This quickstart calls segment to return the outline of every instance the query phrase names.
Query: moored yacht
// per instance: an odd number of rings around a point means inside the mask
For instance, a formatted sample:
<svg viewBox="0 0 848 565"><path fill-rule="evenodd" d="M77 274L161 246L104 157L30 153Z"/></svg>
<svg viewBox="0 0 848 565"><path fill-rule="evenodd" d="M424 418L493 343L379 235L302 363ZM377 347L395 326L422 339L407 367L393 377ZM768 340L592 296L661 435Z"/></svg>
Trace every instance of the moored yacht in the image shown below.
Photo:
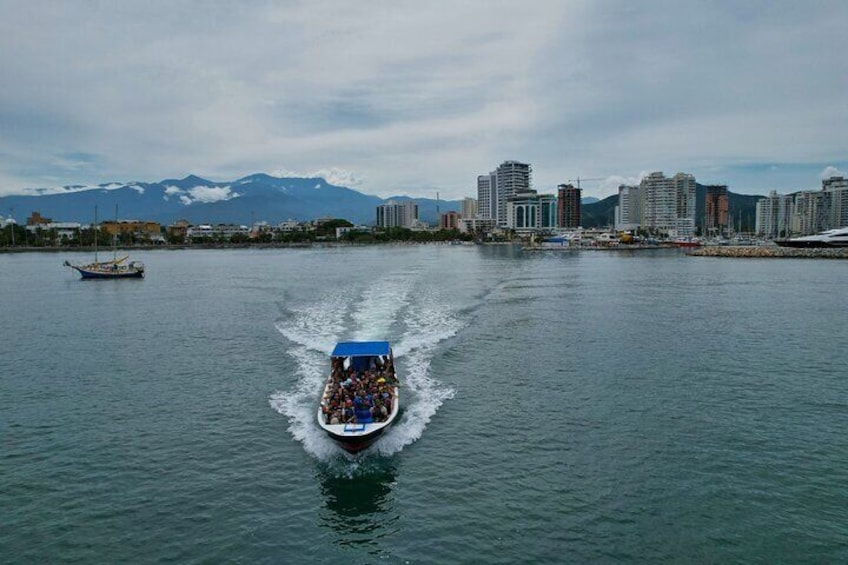
<svg viewBox="0 0 848 565"><path fill-rule="evenodd" d="M352 341L338 343L331 354L331 371L323 387L321 400L317 412L317 423L337 444L348 452L355 453L368 447L397 420L400 407L399 384L396 376L392 351L388 342L383 341L363 342Z"/></svg>
<svg viewBox="0 0 848 565"><path fill-rule="evenodd" d="M848 247L848 227L828 230L814 235L800 237L782 240L775 240L776 245L784 247L812 248Z"/></svg>

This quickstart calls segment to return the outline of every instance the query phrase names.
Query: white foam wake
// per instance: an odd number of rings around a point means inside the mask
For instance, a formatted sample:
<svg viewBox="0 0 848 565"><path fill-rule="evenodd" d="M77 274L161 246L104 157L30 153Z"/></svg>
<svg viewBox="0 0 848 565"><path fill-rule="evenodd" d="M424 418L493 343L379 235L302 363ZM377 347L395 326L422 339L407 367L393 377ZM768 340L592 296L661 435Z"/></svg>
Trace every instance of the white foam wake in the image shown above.
<svg viewBox="0 0 848 565"><path fill-rule="evenodd" d="M465 325L442 299L432 294L423 294L415 308L409 311L405 320L406 329L395 351L398 358L403 360L398 366L407 372L402 377L402 404L405 408L403 419L373 445L373 450L385 455L395 453L419 439L430 420L444 402L454 396L454 390L430 376L430 367L433 356L440 343L456 335Z"/></svg>
<svg viewBox="0 0 848 565"><path fill-rule="evenodd" d="M401 273L385 276L380 273L375 273L376 282L364 291L362 297L357 303L352 316L355 323L355 328L352 339L358 341L385 340L400 311L408 305L410 290L412 286L412 275L408 273Z"/></svg>

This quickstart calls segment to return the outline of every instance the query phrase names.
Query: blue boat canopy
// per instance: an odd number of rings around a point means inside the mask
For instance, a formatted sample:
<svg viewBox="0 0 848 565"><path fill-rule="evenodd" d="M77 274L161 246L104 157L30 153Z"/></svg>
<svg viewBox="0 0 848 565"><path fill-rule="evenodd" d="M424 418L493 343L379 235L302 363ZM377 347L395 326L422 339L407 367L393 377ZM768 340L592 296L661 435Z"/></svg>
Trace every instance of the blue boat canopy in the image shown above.
<svg viewBox="0 0 848 565"><path fill-rule="evenodd" d="M387 356L390 354L390 346L388 341L362 341L360 342L341 342L336 345L332 353L332 357L338 357Z"/></svg>

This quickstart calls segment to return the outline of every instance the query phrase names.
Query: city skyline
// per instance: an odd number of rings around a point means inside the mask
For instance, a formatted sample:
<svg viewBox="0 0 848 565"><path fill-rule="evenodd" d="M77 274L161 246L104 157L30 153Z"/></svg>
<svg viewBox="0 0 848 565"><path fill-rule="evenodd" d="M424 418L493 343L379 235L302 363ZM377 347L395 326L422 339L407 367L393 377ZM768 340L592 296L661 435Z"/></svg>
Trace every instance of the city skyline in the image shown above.
<svg viewBox="0 0 848 565"><path fill-rule="evenodd" d="M615 195L619 184L636 184L651 171L688 172L705 184L724 184L737 193L762 195L814 189L823 178L848 172L848 108L844 103L848 64L834 44L848 16L848 5L834 0L805 5L789 2L683 4L668 1L647 4L532 1L519 5L489 3L397 3L376 9L332 0L287 5L177 1L164 10L147 4L98 5L82 10L72 3L11 0L0 8L0 68L4 81L0 119L0 196L29 189L200 176L213 181L261 171L276 175L313 176L384 198L400 194L456 200L475 194L477 174L506 159L533 163L535 189L552 193L559 184L598 178L581 184L585 198Z"/></svg>

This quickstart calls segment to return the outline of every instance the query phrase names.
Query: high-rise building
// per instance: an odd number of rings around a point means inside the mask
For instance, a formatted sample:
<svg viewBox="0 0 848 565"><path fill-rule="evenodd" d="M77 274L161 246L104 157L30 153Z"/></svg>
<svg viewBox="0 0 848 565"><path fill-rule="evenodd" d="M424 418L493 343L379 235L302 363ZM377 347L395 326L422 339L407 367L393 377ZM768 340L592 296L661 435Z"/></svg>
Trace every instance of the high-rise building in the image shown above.
<svg viewBox="0 0 848 565"><path fill-rule="evenodd" d="M615 229L622 231L630 231L640 229L642 220L642 213L640 195L640 186L619 185L618 205L615 208Z"/></svg>
<svg viewBox="0 0 848 565"><path fill-rule="evenodd" d="M496 219L498 227L508 227L508 220L506 210L507 201L520 192L530 190L531 186L531 176L532 170L530 165L516 161L504 161L494 172L496 177L497 213Z"/></svg>
<svg viewBox="0 0 848 565"><path fill-rule="evenodd" d="M491 173L478 176L477 180L478 198L478 207L477 214L480 219L487 219L496 220L497 216L497 181L495 173Z"/></svg>
<svg viewBox="0 0 848 565"><path fill-rule="evenodd" d="M478 201L473 198L464 198L461 203L461 218L473 218L477 217L478 211Z"/></svg>
<svg viewBox="0 0 848 565"><path fill-rule="evenodd" d="M694 235L695 223L695 203L696 185L694 176L690 174L678 173L673 177L669 178L665 177L662 172L654 172L641 180L639 191L642 211L642 226L675 237L682 237Z"/></svg>
<svg viewBox="0 0 848 565"><path fill-rule="evenodd" d="M486 175L482 175L477 177L478 197L478 217L484 219L493 219L498 227L504 228L508 226L506 207L508 199L518 193L530 189L532 169L530 165L516 161L505 161L495 170Z"/></svg>
<svg viewBox="0 0 848 565"><path fill-rule="evenodd" d="M771 191L768 196L757 201L756 206L756 218L755 229L757 234L770 239L781 237L786 237L789 235L790 223L793 199L791 195L778 195L775 191Z"/></svg>
<svg viewBox="0 0 848 565"><path fill-rule="evenodd" d="M790 229L791 235L811 235L827 229L830 225L830 217L829 194L825 191L803 191L795 193L791 208Z"/></svg>
<svg viewBox="0 0 848 565"><path fill-rule="evenodd" d="M385 228L396 227L412 228L416 223L418 219L418 206L416 202L412 200L407 200L399 202L390 200L384 204L378 205L376 210L377 218L376 226Z"/></svg>
<svg viewBox="0 0 848 565"><path fill-rule="evenodd" d="M707 185L706 189L705 204L705 227L708 234L719 234L728 228L729 210L729 205L728 190L726 185Z"/></svg>
<svg viewBox="0 0 848 565"><path fill-rule="evenodd" d="M822 191L828 194L830 209L829 218L830 228L836 228L848 226L848 179L841 176L835 176L828 179L822 180Z"/></svg>
<svg viewBox="0 0 848 565"><path fill-rule="evenodd" d="M694 175L683 173L678 173L673 177L677 198L677 236L692 236L695 234L696 200L696 183Z"/></svg>
<svg viewBox="0 0 848 565"><path fill-rule="evenodd" d="M576 188L570 184L558 184L557 203L557 223L558 227L567 228L577 228L581 226L581 197L582 189Z"/></svg>
<svg viewBox="0 0 848 565"><path fill-rule="evenodd" d="M644 228L667 233L676 229L676 192L672 181L664 176L662 172L654 172L641 180L639 193L641 198L642 222Z"/></svg>

